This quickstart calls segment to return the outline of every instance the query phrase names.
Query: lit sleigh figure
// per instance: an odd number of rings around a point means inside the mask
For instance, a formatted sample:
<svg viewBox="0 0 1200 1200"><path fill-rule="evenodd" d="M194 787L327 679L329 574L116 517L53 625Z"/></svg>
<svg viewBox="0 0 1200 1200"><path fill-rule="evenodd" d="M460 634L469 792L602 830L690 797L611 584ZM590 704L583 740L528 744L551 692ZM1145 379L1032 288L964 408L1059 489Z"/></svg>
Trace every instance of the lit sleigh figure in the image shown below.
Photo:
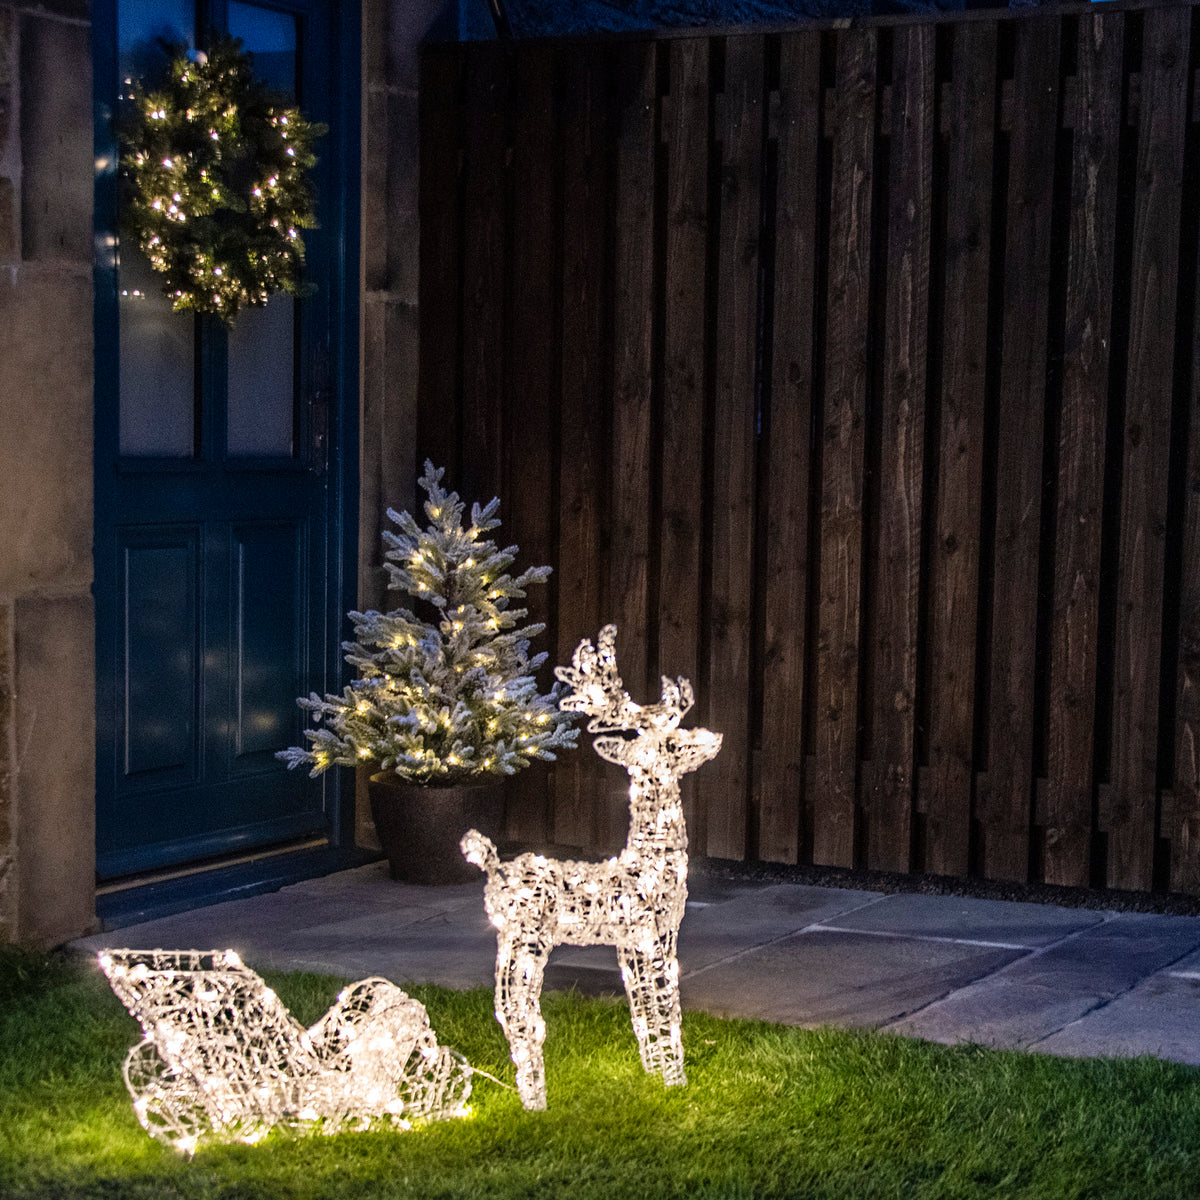
<svg viewBox="0 0 1200 1200"><path fill-rule="evenodd" d="M485 907L497 930L496 1015L509 1041L520 1098L527 1109L546 1108L543 1048L546 1027L539 1007L544 971L550 950L557 945L615 945L645 1071L661 1074L666 1085L684 1085L677 937L687 895L687 838L678 779L717 754L722 735L703 729L682 730L678 724L694 702L690 682L663 678L661 703L642 707L625 693L615 662L616 626L602 628L595 646L584 640L574 654L572 668L556 668L556 675L570 688L560 701L561 709L588 714L596 752L606 760L625 767L630 775L630 832L620 856L600 863L561 861L530 853L502 863L491 840L471 829L461 841L465 857L486 872Z"/></svg>
<svg viewBox="0 0 1200 1200"><path fill-rule="evenodd" d="M258 1141L275 1125L327 1134L385 1124L406 1128L415 1122L465 1115L473 1071L460 1053L438 1045L423 1005L386 980L374 977L348 986L319 1023L305 1030L258 975L242 963L234 951L105 950L98 958L114 991L146 1034L125 1059L124 1075L139 1120L147 1132L189 1155L201 1141Z"/></svg>

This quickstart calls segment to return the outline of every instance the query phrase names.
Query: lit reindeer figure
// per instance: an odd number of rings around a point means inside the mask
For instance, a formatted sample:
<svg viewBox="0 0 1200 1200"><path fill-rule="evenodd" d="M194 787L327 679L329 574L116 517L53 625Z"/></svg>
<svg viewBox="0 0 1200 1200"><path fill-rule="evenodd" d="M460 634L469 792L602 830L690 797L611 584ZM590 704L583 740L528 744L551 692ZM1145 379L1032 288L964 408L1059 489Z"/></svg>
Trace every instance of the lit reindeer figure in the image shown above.
<svg viewBox="0 0 1200 1200"><path fill-rule="evenodd" d="M681 730L678 723L694 702L690 682L663 678L661 704L641 707L629 698L617 673L614 648L617 627L608 624L600 633L595 647L585 639L575 651L572 668L556 668L556 674L570 689L559 702L562 709L589 714L596 753L629 771L631 820L627 844L618 857L597 863L554 860L531 852L502 863L491 840L471 829L461 841L465 857L486 872L485 907L497 930L496 1015L510 1044L519 1094L526 1109L546 1108L543 1050L546 1028L539 1007L547 955L555 945L612 944L616 948L643 1064L648 1073L661 1072L665 1085L684 1085L677 937L687 894L687 838L678 779L717 754L722 736L704 729Z"/></svg>

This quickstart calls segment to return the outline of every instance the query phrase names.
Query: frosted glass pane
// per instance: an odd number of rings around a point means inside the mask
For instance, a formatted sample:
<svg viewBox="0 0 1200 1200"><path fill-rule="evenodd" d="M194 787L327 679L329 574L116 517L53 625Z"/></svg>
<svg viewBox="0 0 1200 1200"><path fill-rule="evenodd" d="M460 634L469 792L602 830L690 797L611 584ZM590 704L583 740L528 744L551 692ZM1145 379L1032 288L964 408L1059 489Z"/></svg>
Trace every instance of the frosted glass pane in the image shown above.
<svg viewBox="0 0 1200 1200"><path fill-rule="evenodd" d="M151 80L164 69L167 60L162 43L194 45L195 17L195 0L118 0L118 48L122 84L126 79Z"/></svg>
<svg viewBox="0 0 1200 1200"><path fill-rule="evenodd" d="M231 35L242 40L244 49L252 54L256 76L269 87L290 96L296 94L296 66L297 32L295 16L233 0L228 7L228 26Z"/></svg>
<svg viewBox="0 0 1200 1200"><path fill-rule="evenodd" d="M233 456L292 456L295 400L294 346L295 300L289 295L277 294L264 307L245 307L237 317L229 336L228 373L228 455Z"/></svg>
<svg viewBox="0 0 1200 1200"><path fill-rule="evenodd" d="M190 314L176 314L161 290L161 279L141 253L128 248L122 252L119 276L120 424L120 454L130 456L190 457L195 453L194 322Z"/></svg>
<svg viewBox="0 0 1200 1200"><path fill-rule="evenodd" d="M120 376L120 454L136 456L191 457L194 453L194 322L190 315L175 314L161 291L161 278L132 245L122 246L118 280ZM163 43L194 43L195 0L118 0L119 95L127 95L127 80L155 81L167 64Z"/></svg>

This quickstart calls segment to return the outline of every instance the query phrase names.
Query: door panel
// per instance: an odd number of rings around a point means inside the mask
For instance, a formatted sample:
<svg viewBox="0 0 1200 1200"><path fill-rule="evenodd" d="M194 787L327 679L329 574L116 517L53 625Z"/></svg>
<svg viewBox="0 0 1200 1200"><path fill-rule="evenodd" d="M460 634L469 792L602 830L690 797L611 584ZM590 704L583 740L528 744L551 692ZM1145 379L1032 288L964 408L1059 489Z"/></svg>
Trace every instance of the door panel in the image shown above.
<svg viewBox="0 0 1200 1200"><path fill-rule="evenodd" d="M292 744L296 731L296 697L303 682L302 663L304 655L303 530L298 524L236 526L233 541L237 585L235 620L237 631L235 674L235 755L237 771L275 771L274 754L280 747Z"/></svg>
<svg viewBox="0 0 1200 1200"><path fill-rule="evenodd" d="M196 527L176 527L157 535L153 530L127 531L123 537L123 642L122 665L123 702L124 786L128 788L162 786L196 779L197 674L200 529Z"/></svg>
<svg viewBox="0 0 1200 1200"><path fill-rule="evenodd" d="M194 43L195 28L228 28L255 56L258 76L299 98L307 117L328 124L314 177L321 228L306 232L306 277L316 290L302 300L277 294L265 308L245 310L229 331L217 321L172 312L144 258L114 237L115 256L97 269L96 593L97 609L97 870L101 880L318 834L339 839L338 779L286 771L274 753L301 741L304 718L295 697L339 687L344 579L351 578L344 463L325 463L328 446L354 460L350 410L357 339L349 293L357 279L348 190L334 165L356 161L357 98L346 93L339 49L357 72L356 40L343 29L351 20L333 0L278 0L267 6L185 0L96 0L97 77L109 80L108 107L99 81L98 164L111 160L114 122L127 80L150 71L162 37ZM115 178L97 182L97 228L117 228Z"/></svg>

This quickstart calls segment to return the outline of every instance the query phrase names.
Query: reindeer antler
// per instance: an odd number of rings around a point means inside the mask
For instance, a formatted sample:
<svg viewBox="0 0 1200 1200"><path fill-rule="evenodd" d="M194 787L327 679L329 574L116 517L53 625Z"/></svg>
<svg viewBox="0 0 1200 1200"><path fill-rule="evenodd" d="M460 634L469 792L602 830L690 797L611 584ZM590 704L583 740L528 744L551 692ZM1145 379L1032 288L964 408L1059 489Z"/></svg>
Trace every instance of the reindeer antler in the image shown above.
<svg viewBox="0 0 1200 1200"><path fill-rule="evenodd" d="M675 728L694 702L693 690L689 681L681 677L676 681L662 676L662 699L658 705L641 706L630 698L617 671L615 648L617 627L610 623L599 631L595 647L587 638L581 641L572 658L572 667L555 667L555 676L571 689L559 700L560 709L592 715L587 727L591 733L642 729L654 726L667 729Z"/></svg>

